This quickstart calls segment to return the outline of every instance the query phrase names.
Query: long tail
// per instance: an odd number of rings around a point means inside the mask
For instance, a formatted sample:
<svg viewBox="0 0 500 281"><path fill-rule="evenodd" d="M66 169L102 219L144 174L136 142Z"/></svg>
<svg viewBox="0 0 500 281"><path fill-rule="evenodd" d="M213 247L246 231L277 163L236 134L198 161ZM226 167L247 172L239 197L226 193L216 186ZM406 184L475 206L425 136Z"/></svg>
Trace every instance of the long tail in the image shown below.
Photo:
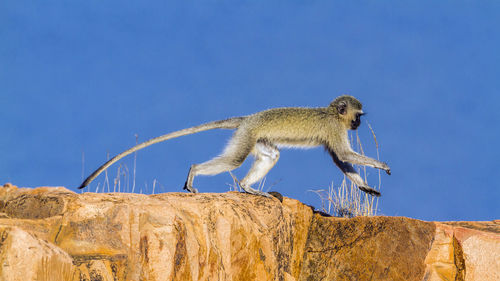
<svg viewBox="0 0 500 281"><path fill-rule="evenodd" d="M208 130L220 128L221 129L234 129L238 128L241 123L246 117L235 117L224 120L215 121L207 123L197 126L177 131L154 138L137 145L117 155L111 159L101 166L89 176L85 180L78 188L81 189L85 187L93 181L96 177L110 166L122 158L134 152L151 145L157 143L165 141L171 139Z"/></svg>

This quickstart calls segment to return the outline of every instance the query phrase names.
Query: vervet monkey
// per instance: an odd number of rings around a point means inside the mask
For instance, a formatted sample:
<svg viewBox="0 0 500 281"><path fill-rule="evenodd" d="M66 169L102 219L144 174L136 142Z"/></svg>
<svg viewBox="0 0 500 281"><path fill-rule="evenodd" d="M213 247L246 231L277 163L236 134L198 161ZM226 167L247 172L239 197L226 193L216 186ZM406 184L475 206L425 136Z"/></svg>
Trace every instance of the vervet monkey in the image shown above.
<svg viewBox="0 0 500 281"><path fill-rule="evenodd" d="M108 167L120 159L136 151L156 143L182 136L216 128L236 130L221 155L201 164L193 164L190 168L184 189L194 193L199 191L193 187L193 178L198 175L215 175L223 172L227 172L239 167L251 153L255 157L255 161L247 174L239 183L242 189L248 193L269 197L268 193L253 189L251 185L263 178L279 159L279 147L298 147L302 148L322 146L328 151L336 165L340 168L345 175L363 191L372 195L380 196L380 192L368 186L354 168L352 164L369 166L384 170L390 175L390 169L387 164L359 154L352 150L348 137L348 130L356 130L360 124L360 117L364 114L361 103L355 98L346 94L337 98L326 107L312 108L291 107L270 109L246 116L211 122L181 130L157 137L135 146L108 161L94 172L81 184L80 189L86 186Z"/></svg>

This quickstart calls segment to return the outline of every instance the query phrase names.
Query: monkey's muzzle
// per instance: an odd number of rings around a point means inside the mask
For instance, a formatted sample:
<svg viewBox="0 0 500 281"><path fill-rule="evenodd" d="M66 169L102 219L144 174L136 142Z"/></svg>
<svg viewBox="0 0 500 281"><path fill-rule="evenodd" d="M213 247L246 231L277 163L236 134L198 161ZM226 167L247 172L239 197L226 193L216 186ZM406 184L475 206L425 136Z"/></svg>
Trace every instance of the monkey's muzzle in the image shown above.
<svg viewBox="0 0 500 281"><path fill-rule="evenodd" d="M358 115L356 119L351 121L351 130L355 130L359 127L361 123L360 118Z"/></svg>

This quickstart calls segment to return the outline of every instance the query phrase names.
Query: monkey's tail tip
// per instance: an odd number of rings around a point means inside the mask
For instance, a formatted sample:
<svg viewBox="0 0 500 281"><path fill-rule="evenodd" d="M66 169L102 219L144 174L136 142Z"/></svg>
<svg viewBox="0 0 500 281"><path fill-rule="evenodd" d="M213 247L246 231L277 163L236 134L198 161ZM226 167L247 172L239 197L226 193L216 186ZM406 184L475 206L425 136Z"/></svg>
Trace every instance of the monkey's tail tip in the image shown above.
<svg viewBox="0 0 500 281"><path fill-rule="evenodd" d="M88 185L84 183L82 183L78 188L78 189L82 189L86 187Z"/></svg>

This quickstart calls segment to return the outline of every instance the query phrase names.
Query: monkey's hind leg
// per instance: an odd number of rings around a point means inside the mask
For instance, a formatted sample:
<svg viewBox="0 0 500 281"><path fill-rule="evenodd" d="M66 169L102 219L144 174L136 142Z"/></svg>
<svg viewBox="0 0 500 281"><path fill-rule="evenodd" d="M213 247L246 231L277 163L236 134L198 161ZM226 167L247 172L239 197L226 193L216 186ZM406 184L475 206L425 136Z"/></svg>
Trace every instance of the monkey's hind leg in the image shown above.
<svg viewBox="0 0 500 281"><path fill-rule="evenodd" d="M268 193L254 189L250 186L258 181L262 179L277 162L280 154L278 149L274 145L264 142L257 142L254 148L253 152L255 155L255 161L252 166L248 173L243 180L239 183L242 189L246 192L252 194L259 195L267 197L271 197Z"/></svg>
<svg viewBox="0 0 500 281"><path fill-rule="evenodd" d="M190 169L184 188L184 189L197 194L197 189L193 187L193 181L195 176L200 175L214 175L233 170L239 167L250 153L251 152L255 142L251 142L249 138L244 138L236 133L235 134L221 155L201 164L193 164Z"/></svg>

